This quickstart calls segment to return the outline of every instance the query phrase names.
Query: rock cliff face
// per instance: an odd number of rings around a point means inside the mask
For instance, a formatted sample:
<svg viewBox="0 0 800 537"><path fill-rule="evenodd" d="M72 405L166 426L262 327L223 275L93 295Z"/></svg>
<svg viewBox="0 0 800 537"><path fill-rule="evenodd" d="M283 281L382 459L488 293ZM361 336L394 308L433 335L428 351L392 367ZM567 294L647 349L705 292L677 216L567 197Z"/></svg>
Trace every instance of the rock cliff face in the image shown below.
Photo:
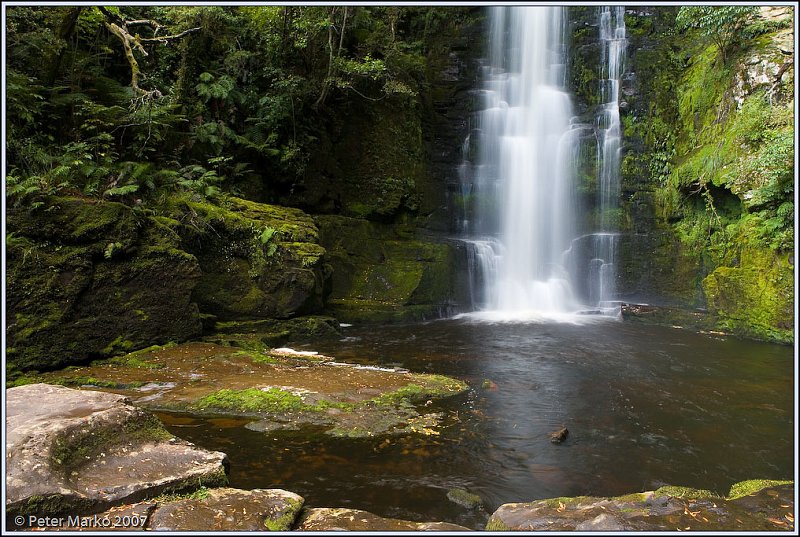
<svg viewBox="0 0 800 537"><path fill-rule="evenodd" d="M52 198L48 203L49 210L11 210L7 216L7 288L8 292L7 357L10 370L45 369L68 365L74 362L159 343L190 338L201 334L200 311L191 293L202 275L196 258L181 249L179 238L158 219L144 217L125 205L109 202L92 203L76 198Z"/></svg>
<svg viewBox="0 0 800 537"><path fill-rule="evenodd" d="M319 245L318 231L310 217L300 210L260 204L229 197L220 205L178 196L166 203L161 215L143 214L121 203L91 202L76 198L53 198L48 203L49 210L13 211L8 214L8 228L12 238L8 241L8 362L11 370L50 369L152 345L195 338L202 334L202 318L209 327L215 320L282 318L319 311L322 307L331 268L324 260L325 249Z"/></svg>
<svg viewBox="0 0 800 537"><path fill-rule="evenodd" d="M630 7L626 13L628 49L620 106L623 126L621 239L618 260L617 287L623 300L709 310L718 319L719 327L748 337L792 342L792 253L791 152L788 141L792 137L793 49L790 11L765 7L725 62L715 47L690 32L679 32L675 22L678 7ZM594 8L570 8L573 33L571 79L579 113L589 117L597 99L597 79L591 68L598 55Z"/></svg>

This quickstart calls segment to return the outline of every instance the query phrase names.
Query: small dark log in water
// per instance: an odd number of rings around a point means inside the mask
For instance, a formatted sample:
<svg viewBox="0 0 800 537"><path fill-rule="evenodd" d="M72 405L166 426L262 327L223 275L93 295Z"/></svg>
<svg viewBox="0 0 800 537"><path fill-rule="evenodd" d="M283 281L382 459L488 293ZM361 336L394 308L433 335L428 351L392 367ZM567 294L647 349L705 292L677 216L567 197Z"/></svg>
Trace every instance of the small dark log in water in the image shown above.
<svg viewBox="0 0 800 537"><path fill-rule="evenodd" d="M548 433L552 443L559 443L563 442L566 438L568 434L568 429L563 425L562 428L558 430Z"/></svg>

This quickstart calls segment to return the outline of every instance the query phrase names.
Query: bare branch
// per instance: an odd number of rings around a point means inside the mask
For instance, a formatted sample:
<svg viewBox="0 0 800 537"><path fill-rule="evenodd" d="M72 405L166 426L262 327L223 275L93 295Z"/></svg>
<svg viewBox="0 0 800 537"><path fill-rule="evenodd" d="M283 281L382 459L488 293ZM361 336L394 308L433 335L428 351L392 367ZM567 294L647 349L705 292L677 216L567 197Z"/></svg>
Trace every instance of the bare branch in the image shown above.
<svg viewBox="0 0 800 537"><path fill-rule="evenodd" d="M154 33L165 27L156 21L146 19L127 21L102 6L97 6L106 18L104 22L106 28L120 40L127 60L131 69L131 87L141 100L159 99L162 95L159 90L145 90L139 86L139 79L144 77L133 52L134 48L144 56L149 55L142 44L155 43L165 43L179 39L200 30L200 28L191 28L174 35L148 38L142 38L138 35L132 35L128 29L128 25L147 25L154 29Z"/></svg>
<svg viewBox="0 0 800 537"><path fill-rule="evenodd" d="M139 43L153 43L157 42L164 43L182 38L201 29L199 26L195 28L191 28L177 34L169 36L164 36L148 38L139 38Z"/></svg>

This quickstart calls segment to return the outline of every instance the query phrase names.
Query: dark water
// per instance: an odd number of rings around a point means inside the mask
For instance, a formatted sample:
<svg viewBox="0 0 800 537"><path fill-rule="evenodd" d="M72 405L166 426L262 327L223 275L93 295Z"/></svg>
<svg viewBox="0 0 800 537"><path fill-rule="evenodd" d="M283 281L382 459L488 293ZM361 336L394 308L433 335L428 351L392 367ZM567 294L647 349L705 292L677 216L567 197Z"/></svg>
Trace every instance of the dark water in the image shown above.
<svg viewBox="0 0 800 537"><path fill-rule="evenodd" d="M502 503L568 495L616 495L653 489L666 483L727 492L733 482L754 478L785 479L794 475L794 352L792 348L667 328L600 320L580 326L563 323L539 324L491 324L460 320L445 320L413 325L345 328L345 339L296 346L358 363L399 365L413 371L445 374L466 380L474 391L444 405L445 427L439 437L411 436L391 439L339 440L307 433L255 433L230 420L194 421L171 426L173 432L202 446L227 452L231 460L231 485L243 488L281 487L304 495L307 505L361 508L380 515L418 520L444 520L482 529L488 515ZM446 500L447 489L460 486L483 497L485 509L471 512ZM546 434L564 424L570 429L569 438L561 445L551 444ZM495 391L480 388L484 378L497 385Z"/></svg>

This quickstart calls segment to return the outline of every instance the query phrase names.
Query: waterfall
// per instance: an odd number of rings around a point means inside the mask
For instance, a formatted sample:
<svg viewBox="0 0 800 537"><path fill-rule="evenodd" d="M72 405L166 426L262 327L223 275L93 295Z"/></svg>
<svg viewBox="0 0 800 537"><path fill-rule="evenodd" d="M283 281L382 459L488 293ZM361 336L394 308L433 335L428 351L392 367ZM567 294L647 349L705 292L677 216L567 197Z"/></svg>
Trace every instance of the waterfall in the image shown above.
<svg viewBox="0 0 800 537"><path fill-rule="evenodd" d="M602 233L596 234L594 259L598 267L596 273L590 273L590 286L592 303L602 308L615 309L611 302L616 296L615 278L616 274L616 255L618 216L618 202L620 191L620 171L621 127L619 105L620 85L624 67L626 41L626 31L624 19L625 8L621 6L601 7L599 16L600 38L602 49L602 58L601 69L604 76L600 82L601 106L597 121L598 137L598 149L597 153L599 225Z"/></svg>
<svg viewBox="0 0 800 537"><path fill-rule="evenodd" d="M603 56L600 109L595 126L581 124L573 115L571 99L567 87L566 9L554 6L518 7L490 7L490 51L483 68L482 111L477 114L477 126L465 142L465 153L474 145L478 147L477 163L465 162L461 169L463 207L462 231L471 238L471 271L482 285L479 293L473 293L476 306L494 318L510 319L540 316L554 317L586 310L601 310L615 295L616 216L619 192L619 158L621 135L618 101L625 45L624 8L600 8L600 28ZM587 130L596 134L597 146L598 233L579 233L575 183L582 138Z"/></svg>

